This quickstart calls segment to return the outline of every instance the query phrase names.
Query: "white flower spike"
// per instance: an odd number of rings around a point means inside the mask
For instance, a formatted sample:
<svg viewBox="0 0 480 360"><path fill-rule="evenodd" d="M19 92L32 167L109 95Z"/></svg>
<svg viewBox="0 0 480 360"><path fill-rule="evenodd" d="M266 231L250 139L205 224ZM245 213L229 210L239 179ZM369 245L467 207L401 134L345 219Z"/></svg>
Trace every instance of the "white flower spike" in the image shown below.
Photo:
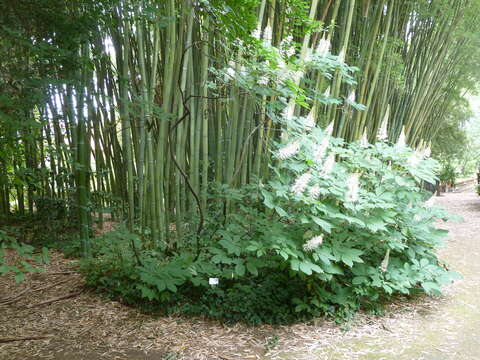
<svg viewBox="0 0 480 360"><path fill-rule="evenodd" d="M367 147L369 144L368 138L366 132L366 130L365 130L362 137L360 141L360 145L363 147Z"/></svg>
<svg viewBox="0 0 480 360"><path fill-rule="evenodd" d="M270 25L267 25L264 30L263 37L264 41L269 44L271 43L272 39L272 29Z"/></svg>
<svg viewBox="0 0 480 360"><path fill-rule="evenodd" d="M322 176L326 176L330 174L332 170L335 163L335 156L334 154L330 154L327 158L324 164L321 174Z"/></svg>
<svg viewBox="0 0 480 360"><path fill-rule="evenodd" d="M390 249L387 249L384 259L382 261L380 268L382 272L386 272L388 267L389 261Z"/></svg>
<svg viewBox="0 0 480 360"><path fill-rule="evenodd" d="M386 112L384 117L380 128L377 137L377 139L385 141L388 140L388 122L390 107L388 104Z"/></svg>
<svg viewBox="0 0 480 360"><path fill-rule="evenodd" d="M257 38L255 39L260 39L260 36L261 30L259 25L252 33L252 37Z"/></svg>
<svg viewBox="0 0 480 360"><path fill-rule="evenodd" d="M316 125L314 117L315 112L315 108L313 107L310 111L308 115L305 119L304 124L305 128L309 130L313 128Z"/></svg>
<svg viewBox="0 0 480 360"><path fill-rule="evenodd" d="M317 56L322 57L326 56L329 53L330 49L330 41L329 41L324 37L322 37L318 44L315 52Z"/></svg>
<svg viewBox="0 0 480 360"><path fill-rule="evenodd" d="M347 181L348 190L346 196L346 202L350 202L353 203L358 201L359 183L360 174L356 173L350 176Z"/></svg>
<svg viewBox="0 0 480 360"><path fill-rule="evenodd" d="M351 102L355 102L356 94L355 95L355 90L352 90L349 95L348 98L349 101Z"/></svg>
<svg viewBox="0 0 480 360"><path fill-rule="evenodd" d="M325 135L322 140L320 144L316 146L314 155L315 159L318 163L321 163L322 162L327 150L329 145L330 137L327 135Z"/></svg>
<svg viewBox="0 0 480 360"><path fill-rule="evenodd" d="M431 146L427 147L427 149L426 149L424 154L426 158L429 158L431 155L431 147L429 147Z"/></svg>
<svg viewBox="0 0 480 360"><path fill-rule="evenodd" d="M325 130L325 133L330 136L332 136L334 128L334 122L332 121Z"/></svg>
<svg viewBox="0 0 480 360"><path fill-rule="evenodd" d="M284 160L285 160L292 157L298 153L300 146L299 142L295 142L289 143L289 144L283 147L279 150L277 155L279 159Z"/></svg>
<svg viewBox="0 0 480 360"><path fill-rule="evenodd" d="M323 235L318 235L320 236L316 236L307 241L303 246L304 250L307 251L312 251L318 248L323 242Z"/></svg>
<svg viewBox="0 0 480 360"><path fill-rule="evenodd" d="M319 186L318 185L314 185L309 189L309 193L311 200L313 200L317 199L320 194L321 191Z"/></svg>
<svg viewBox="0 0 480 360"><path fill-rule="evenodd" d="M313 175L309 172L307 172L298 177L293 185L292 184L291 191L294 193L298 195L303 194L303 193L307 187Z"/></svg>
<svg viewBox="0 0 480 360"><path fill-rule="evenodd" d="M417 153L413 153L412 156L411 154L407 160L408 165L412 167L416 167L419 163L421 160L423 156L421 154L420 157Z"/></svg>
<svg viewBox="0 0 480 360"><path fill-rule="evenodd" d="M286 120L291 120L293 117L295 109L295 105L294 103L290 103L283 111L282 115L285 119Z"/></svg>
<svg viewBox="0 0 480 360"><path fill-rule="evenodd" d="M269 82L269 78L266 76L262 76L257 80L257 84L264 86L268 85Z"/></svg>
<svg viewBox="0 0 480 360"><path fill-rule="evenodd" d="M396 145L399 147L405 147L406 145L406 141L405 128L403 125L401 133Z"/></svg>

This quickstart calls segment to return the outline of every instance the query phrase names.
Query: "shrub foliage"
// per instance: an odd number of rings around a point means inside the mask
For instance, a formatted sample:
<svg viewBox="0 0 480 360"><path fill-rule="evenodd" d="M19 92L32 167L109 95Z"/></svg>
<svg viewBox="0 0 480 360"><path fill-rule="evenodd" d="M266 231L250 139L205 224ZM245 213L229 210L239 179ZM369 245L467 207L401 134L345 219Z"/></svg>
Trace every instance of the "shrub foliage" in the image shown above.
<svg viewBox="0 0 480 360"><path fill-rule="evenodd" d="M193 240L183 246L181 251L170 249L159 251L142 247L139 237L123 229L107 234L95 243L94 256L82 265L89 283L128 303L143 303L146 307L190 314L200 314L229 321L284 323L326 314L342 318L361 308L374 309L388 298L400 294L408 295L422 292L438 295L441 287L457 276L437 258L436 249L441 245L447 231L434 228L434 221L449 218L444 210L433 205L433 198L418 186L423 181L433 182L437 163L405 147L380 142L372 146L361 142L348 144L320 129L298 126L277 150L277 163L272 169L275 175L269 183L236 190L225 188L217 189L214 196L237 202L236 210L223 217L221 210L212 206L206 230L202 235L198 254ZM211 278L219 279L218 285L211 285Z"/></svg>

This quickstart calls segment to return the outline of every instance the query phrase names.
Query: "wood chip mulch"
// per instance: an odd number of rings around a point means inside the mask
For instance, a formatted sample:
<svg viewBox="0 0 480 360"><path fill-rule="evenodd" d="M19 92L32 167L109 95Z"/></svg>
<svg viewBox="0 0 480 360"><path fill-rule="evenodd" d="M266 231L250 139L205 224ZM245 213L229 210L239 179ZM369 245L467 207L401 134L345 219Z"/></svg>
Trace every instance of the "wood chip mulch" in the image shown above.
<svg viewBox="0 0 480 360"><path fill-rule="evenodd" d="M465 280L448 286L442 298L423 296L412 300L400 299L388 305L385 316L376 316L360 313L350 323L341 325L322 319L313 322L277 327L264 325L255 327L243 325L227 326L217 322L200 318L158 317L144 314L137 310L107 299L86 289L80 275L75 270L76 263L57 252L51 252L51 263L43 266L46 272L27 275L25 282L16 284L12 276L0 276L0 360L52 359L61 360L98 360L102 359L135 360L188 360L309 359L366 359L381 347L385 358L395 358L395 354L388 354L390 350L397 353L405 344L414 344L424 338L425 323L435 324L442 309L448 304L457 302L457 294ZM469 219L473 210L480 211L480 201L473 195L453 194L439 200L452 211ZM447 343L441 348L432 348L439 354L450 350ZM463 232L471 229L473 239L478 226L465 226ZM442 321L443 326L456 321L454 317ZM445 249L448 254L455 251L453 245ZM460 198L458 202L452 202L456 196ZM451 224L449 229L455 229L456 225ZM107 232L111 226L106 223Z"/></svg>
<svg viewBox="0 0 480 360"><path fill-rule="evenodd" d="M88 360L105 359L155 359L178 360L183 359L204 360L263 359L280 359L286 351L290 353L298 351L308 354L332 343L332 339L350 338L370 332L389 331L392 322L399 316L412 316L419 311L428 311L428 297L417 304L392 304L393 308L398 307L389 318L380 318L362 314L358 315L352 324L357 331L344 332L339 325L323 319L312 323L278 327L266 326L255 327L243 325L227 326L211 320L174 317L154 317L100 296L85 289L83 280L75 270L75 262L65 258L59 252L51 252L51 263L44 266L45 272L27 275L27 280L17 285L12 278L7 276L0 277L0 359L70 359L84 359Z"/></svg>

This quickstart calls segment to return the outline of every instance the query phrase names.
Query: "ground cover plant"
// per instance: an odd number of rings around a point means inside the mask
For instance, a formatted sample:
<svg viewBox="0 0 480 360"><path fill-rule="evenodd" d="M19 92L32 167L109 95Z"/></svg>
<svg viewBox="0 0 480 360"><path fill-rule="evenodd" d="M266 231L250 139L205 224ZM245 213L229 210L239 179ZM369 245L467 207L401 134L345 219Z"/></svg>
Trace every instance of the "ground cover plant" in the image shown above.
<svg viewBox="0 0 480 360"><path fill-rule="evenodd" d="M44 271L38 266L44 263L49 263L48 248L43 247L40 252L36 251L35 247L18 241L9 235L4 231L0 229L0 275L13 275L16 282L22 282L25 278L25 274ZM7 251L16 255L14 256L9 256L14 260L10 261L7 261Z"/></svg>

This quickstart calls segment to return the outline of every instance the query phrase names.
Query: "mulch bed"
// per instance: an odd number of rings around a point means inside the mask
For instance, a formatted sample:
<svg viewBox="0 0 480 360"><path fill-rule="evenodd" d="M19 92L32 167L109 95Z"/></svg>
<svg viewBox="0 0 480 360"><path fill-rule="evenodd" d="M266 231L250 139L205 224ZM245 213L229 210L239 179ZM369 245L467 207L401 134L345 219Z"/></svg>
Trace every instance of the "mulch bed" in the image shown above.
<svg viewBox="0 0 480 360"><path fill-rule="evenodd" d="M75 270L75 261L67 259L60 253L52 251L50 264L44 266L46 272L27 275L27 280L17 285L10 276L0 277L0 359L89 359L166 359L170 360L191 359L225 360L238 359L276 359L286 352L302 352L306 354L331 345L333 339L356 337L360 334L390 331L390 323L401 317L412 317L416 313L429 310L432 298L425 298L416 303L406 303L392 304L389 316L381 318L359 313L352 324L355 331L346 332L333 322L322 319L312 323L278 327L264 325L255 327L242 325L227 326L215 321L197 318L165 317L155 317L107 299L85 289L83 280Z"/></svg>

